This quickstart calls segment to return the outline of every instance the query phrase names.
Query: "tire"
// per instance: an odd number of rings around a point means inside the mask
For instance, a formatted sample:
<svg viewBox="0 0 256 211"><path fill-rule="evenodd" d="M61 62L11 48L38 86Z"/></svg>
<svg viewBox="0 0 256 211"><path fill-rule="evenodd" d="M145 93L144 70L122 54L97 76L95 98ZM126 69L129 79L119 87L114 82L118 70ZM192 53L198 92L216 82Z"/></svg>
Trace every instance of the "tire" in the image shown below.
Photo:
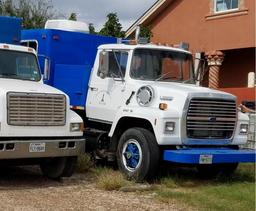
<svg viewBox="0 0 256 211"><path fill-rule="evenodd" d="M62 173L61 177L71 177L73 174L76 168L77 161L77 157L67 157L66 160L65 167Z"/></svg>
<svg viewBox="0 0 256 211"><path fill-rule="evenodd" d="M67 158L65 157L55 157L57 158L53 158L45 159L40 165L41 170L43 174L43 175L51 179L59 179L61 177L66 166L66 162Z"/></svg>
<svg viewBox="0 0 256 211"><path fill-rule="evenodd" d="M119 170L129 179L135 180L137 182L143 182L141 181L152 179L155 175L157 171L159 164L160 152L154 136L151 132L145 129L141 128L131 128L124 132L120 139L118 144L117 155L117 161Z"/></svg>

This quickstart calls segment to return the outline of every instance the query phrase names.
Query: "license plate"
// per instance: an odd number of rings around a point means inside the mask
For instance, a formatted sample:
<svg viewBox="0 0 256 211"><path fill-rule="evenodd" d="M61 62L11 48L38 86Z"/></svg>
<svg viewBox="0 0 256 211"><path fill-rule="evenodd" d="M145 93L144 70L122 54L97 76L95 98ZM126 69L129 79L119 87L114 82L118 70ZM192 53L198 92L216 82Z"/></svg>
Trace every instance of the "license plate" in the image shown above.
<svg viewBox="0 0 256 211"><path fill-rule="evenodd" d="M45 152L45 143L30 143L29 148L29 152Z"/></svg>
<svg viewBox="0 0 256 211"><path fill-rule="evenodd" d="M200 155L199 162L199 164L212 164L213 156L214 155Z"/></svg>

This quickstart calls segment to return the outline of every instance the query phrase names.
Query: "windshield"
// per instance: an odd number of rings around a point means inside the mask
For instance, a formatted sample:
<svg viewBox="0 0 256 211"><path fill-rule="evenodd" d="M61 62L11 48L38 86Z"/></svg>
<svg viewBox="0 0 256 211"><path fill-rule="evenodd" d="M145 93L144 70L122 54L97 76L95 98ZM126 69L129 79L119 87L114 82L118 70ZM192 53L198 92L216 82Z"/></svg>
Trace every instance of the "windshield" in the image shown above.
<svg viewBox="0 0 256 211"><path fill-rule="evenodd" d="M195 83L194 79L193 70L192 55L182 52L152 49L136 49L133 56L131 66L130 76L134 79L143 80L147 80L171 82L191 83Z"/></svg>
<svg viewBox="0 0 256 211"><path fill-rule="evenodd" d="M0 78L5 78L18 79L35 81L39 81L41 77L40 74L36 57L34 54L30 53L6 50L0 50Z"/></svg>

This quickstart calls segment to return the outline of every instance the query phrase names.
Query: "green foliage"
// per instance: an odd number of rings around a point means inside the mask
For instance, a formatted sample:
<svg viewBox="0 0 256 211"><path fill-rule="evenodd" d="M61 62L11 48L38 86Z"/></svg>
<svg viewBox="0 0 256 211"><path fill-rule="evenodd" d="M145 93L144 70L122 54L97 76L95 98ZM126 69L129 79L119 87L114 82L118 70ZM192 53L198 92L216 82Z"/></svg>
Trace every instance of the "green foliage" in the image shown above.
<svg viewBox="0 0 256 211"><path fill-rule="evenodd" d="M255 164L241 164L233 176L227 176L221 175L215 179L205 180L199 179L197 173L191 169L182 169L179 171L174 171L167 177L162 178L157 184L160 184L156 193L156 198L165 203L173 203L173 201L177 201L181 204L187 204L184 206L195 208L198 210L228 210L232 211L237 210L254 210L255 202Z"/></svg>
<svg viewBox="0 0 256 211"><path fill-rule="evenodd" d="M118 171L114 171L110 169L104 168L100 169L99 167L95 172L95 173L97 176L97 184L96 184L98 188L109 191L118 190L122 187L123 187L129 184L130 182L125 179L122 174Z"/></svg>
<svg viewBox="0 0 256 211"><path fill-rule="evenodd" d="M54 18L54 14L52 2L48 0L21 0L17 1L11 0L0 0L0 15L7 16L12 16L19 17L23 19L23 27L27 29L36 28L42 28L44 27L45 23L48 19Z"/></svg>
<svg viewBox="0 0 256 211"><path fill-rule="evenodd" d="M104 27L100 30L99 34L106 36L120 37L124 37L125 33L122 29L121 23L120 23L116 13L109 13L107 16L107 20L105 24L104 23Z"/></svg>
<svg viewBox="0 0 256 211"><path fill-rule="evenodd" d="M89 171L93 166L94 165L90 158L91 157L87 154L83 154L78 157L78 158L76 171L82 173Z"/></svg>
<svg viewBox="0 0 256 211"><path fill-rule="evenodd" d="M98 34L95 32L95 28L93 23L89 23L89 33L92 34Z"/></svg>
<svg viewBox="0 0 256 211"><path fill-rule="evenodd" d="M150 40L151 37L153 37L153 33L151 32L150 27L142 26L141 25L140 33L140 37L148 38Z"/></svg>
<svg viewBox="0 0 256 211"><path fill-rule="evenodd" d="M71 13L69 18L68 19L70 20L77 21L77 14L75 13Z"/></svg>

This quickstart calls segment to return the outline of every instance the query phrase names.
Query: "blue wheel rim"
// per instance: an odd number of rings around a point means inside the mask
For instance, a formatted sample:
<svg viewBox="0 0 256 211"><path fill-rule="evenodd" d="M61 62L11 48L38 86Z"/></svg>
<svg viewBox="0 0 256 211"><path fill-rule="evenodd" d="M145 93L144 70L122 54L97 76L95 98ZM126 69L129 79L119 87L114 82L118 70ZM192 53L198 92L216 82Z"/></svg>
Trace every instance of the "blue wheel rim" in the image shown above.
<svg viewBox="0 0 256 211"><path fill-rule="evenodd" d="M123 151L123 162L127 170L132 171L134 171L140 166L142 158L142 153L141 148L139 144L136 140L132 139L130 140L129 140L124 144Z"/></svg>

